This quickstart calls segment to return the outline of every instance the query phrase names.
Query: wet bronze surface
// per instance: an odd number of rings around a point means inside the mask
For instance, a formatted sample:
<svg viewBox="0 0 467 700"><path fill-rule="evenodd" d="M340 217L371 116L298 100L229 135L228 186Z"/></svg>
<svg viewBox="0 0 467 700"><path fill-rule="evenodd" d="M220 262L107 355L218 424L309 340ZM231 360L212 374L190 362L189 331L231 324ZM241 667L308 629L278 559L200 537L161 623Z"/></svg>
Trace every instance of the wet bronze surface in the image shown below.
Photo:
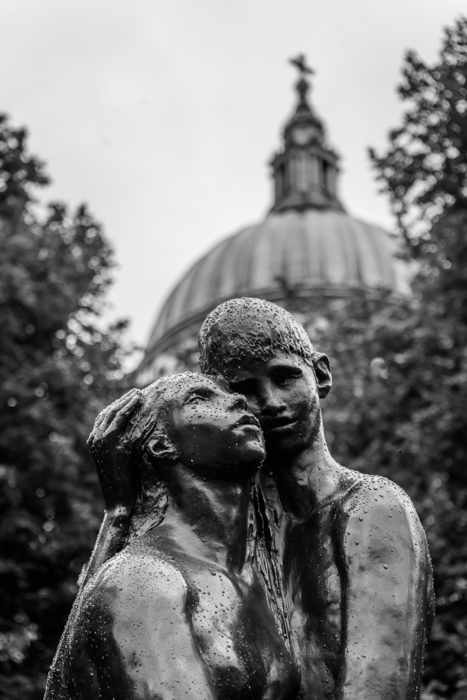
<svg viewBox="0 0 467 700"><path fill-rule="evenodd" d="M393 482L348 470L333 460L326 446L319 405L332 385L328 358L314 350L304 330L288 313L268 302L242 298L219 306L207 319L200 333L200 355L202 370L216 379L190 374L160 380L143 392L132 391L98 417L90 441L106 504L106 517L49 676L46 700L77 698L156 699L206 698L253 699L401 699L418 697L424 644L432 615L432 577L425 535L409 498Z"/></svg>

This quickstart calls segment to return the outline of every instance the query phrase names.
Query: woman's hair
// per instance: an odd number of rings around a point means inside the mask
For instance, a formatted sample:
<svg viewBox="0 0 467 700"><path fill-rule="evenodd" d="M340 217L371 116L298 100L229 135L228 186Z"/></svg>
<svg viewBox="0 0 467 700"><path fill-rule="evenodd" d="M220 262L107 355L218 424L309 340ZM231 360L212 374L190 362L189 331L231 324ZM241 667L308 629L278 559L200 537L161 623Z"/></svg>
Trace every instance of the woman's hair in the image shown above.
<svg viewBox="0 0 467 700"><path fill-rule="evenodd" d="M167 489L158 472L157 465L148 451L148 444L150 439L158 436L162 439L168 440L166 421L170 411L169 404L191 381L198 380L199 375L189 372L160 378L142 390L142 403L133 416L121 437L121 442L130 455L129 466L136 477L138 485L138 493L130 524L129 541L143 534L162 522L168 503Z"/></svg>

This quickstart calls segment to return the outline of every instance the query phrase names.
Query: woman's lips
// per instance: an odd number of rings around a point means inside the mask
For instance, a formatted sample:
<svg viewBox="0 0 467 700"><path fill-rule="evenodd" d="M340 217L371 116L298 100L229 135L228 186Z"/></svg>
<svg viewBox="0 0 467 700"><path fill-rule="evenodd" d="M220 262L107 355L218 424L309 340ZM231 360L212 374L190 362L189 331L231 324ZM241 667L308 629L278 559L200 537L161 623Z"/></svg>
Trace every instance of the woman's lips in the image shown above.
<svg viewBox="0 0 467 700"><path fill-rule="evenodd" d="M239 419L234 425L234 429L243 428L248 428L253 429L259 432L261 429L259 422L254 416L250 414L246 414Z"/></svg>

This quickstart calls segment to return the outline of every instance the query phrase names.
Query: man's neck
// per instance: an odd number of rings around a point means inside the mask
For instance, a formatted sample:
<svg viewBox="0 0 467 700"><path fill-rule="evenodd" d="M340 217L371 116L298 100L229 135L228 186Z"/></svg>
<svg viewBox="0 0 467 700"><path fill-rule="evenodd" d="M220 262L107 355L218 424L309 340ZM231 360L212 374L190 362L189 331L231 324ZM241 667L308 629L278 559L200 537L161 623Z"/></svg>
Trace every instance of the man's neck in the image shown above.
<svg viewBox="0 0 467 700"><path fill-rule="evenodd" d="M336 491L338 484L338 477L334 467L335 463L328 450L322 425L311 443L298 452L282 452L275 450L274 459L266 462L264 471L272 471L283 507L287 513L298 520L306 520L314 509L318 507L324 502Z"/></svg>
<svg viewBox="0 0 467 700"><path fill-rule="evenodd" d="M164 523L171 529L175 530L178 543L182 542L187 551L200 557L210 559L218 565L230 569L241 570L245 562L246 552L248 508L252 477L246 477L241 482L225 479L204 478L192 472L183 465L178 464L173 467L169 487L169 504Z"/></svg>

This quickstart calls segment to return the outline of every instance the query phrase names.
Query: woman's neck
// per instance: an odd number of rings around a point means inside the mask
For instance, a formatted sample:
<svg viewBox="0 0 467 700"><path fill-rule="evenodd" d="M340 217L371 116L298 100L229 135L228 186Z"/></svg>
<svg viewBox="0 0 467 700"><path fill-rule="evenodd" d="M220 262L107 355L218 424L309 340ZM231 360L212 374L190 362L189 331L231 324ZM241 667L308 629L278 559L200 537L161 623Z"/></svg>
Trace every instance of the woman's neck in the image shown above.
<svg viewBox="0 0 467 700"><path fill-rule="evenodd" d="M170 465L170 477L166 482L168 490L169 503L164 520L165 529L171 531L178 544L191 555L209 559L218 565L230 569L241 570L245 562L247 545L248 509L252 479L255 473L253 468L241 479L215 478L211 475L205 477L182 464ZM238 472L238 468L232 467L232 473Z"/></svg>

